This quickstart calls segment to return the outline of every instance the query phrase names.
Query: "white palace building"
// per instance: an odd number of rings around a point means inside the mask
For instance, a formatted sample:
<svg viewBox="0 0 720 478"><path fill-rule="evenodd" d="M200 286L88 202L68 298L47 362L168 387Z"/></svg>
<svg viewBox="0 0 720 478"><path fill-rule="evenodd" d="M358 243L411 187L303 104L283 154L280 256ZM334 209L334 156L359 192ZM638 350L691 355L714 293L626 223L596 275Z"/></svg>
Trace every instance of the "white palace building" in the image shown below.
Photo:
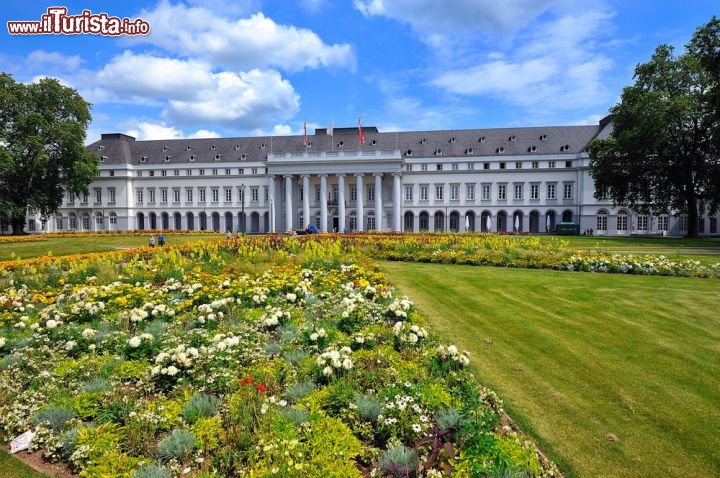
<svg viewBox="0 0 720 478"><path fill-rule="evenodd" d="M145 230L209 230L251 233L284 232L314 224L319 231L458 231L539 233L554 232L560 223L576 223L581 231L592 229L595 235L685 234L688 219L680 214L640 215L625 207L613 208L610 199L596 199L593 181L589 174L587 145L595 138L608 136L613 125L607 117L597 125L398 132L380 133L376 127L362 127L364 140L361 144L359 128L316 129L313 135L139 141L122 133L105 134L87 148L102 157L96 180L89 185L88 195L67 194L55 217L44 220L30 210L26 226L27 232ZM700 222L700 234L717 234L717 216L704 213Z"/></svg>

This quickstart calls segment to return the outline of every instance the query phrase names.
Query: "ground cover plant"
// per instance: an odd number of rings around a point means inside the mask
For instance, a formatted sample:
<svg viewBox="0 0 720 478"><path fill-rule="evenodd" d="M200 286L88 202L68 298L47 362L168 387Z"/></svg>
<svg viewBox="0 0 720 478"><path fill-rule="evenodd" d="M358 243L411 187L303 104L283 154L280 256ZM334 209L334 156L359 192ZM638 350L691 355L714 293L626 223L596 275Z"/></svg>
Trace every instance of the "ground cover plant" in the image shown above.
<svg viewBox="0 0 720 478"><path fill-rule="evenodd" d="M478 384L468 369L469 354L430 331L410 300L396 294L373 263L351 253L355 248L332 238L323 241L263 237L189 245L7 263L0 273L0 434L5 441L31 428L36 433L31 446L51 460L66 462L81 476L392 476L480 476L484 474L552 476L556 468L539 454L531 441L508 426L498 396Z"/></svg>
<svg viewBox="0 0 720 478"><path fill-rule="evenodd" d="M501 395L508 411L556 462L567 476L645 477L650 476L699 477L720 476L720 391L717 386L720 375L720 323L717 316L720 285L713 279L585 273L526 269L508 269L440 264L381 262L382 268L400 292L415 298L415 304L436 331L455 337L458 345L470 352L478 379Z"/></svg>

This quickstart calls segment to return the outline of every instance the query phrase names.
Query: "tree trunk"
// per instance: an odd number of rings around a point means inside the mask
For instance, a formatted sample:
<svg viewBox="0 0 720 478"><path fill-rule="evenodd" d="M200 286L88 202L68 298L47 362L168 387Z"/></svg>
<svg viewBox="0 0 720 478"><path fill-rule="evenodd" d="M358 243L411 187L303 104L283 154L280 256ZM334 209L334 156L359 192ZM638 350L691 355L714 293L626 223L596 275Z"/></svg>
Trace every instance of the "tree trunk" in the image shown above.
<svg viewBox="0 0 720 478"><path fill-rule="evenodd" d="M699 221L698 208L697 202L694 197L687 201L688 223L688 228L686 237L693 238L698 236L698 225Z"/></svg>
<svg viewBox="0 0 720 478"><path fill-rule="evenodd" d="M25 225L25 216L13 216L10 221L11 227L12 225L13 235L25 235L24 229Z"/></svg>

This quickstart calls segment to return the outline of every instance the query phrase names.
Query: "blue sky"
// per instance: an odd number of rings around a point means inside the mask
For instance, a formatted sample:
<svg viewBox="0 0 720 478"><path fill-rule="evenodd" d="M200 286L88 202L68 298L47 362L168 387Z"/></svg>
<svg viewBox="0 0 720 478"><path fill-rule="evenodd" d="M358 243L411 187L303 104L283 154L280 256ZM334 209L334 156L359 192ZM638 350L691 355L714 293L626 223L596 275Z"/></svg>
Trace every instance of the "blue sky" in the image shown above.
<svg viewBox="0 0 720 478"><path fill-rule="evenodd" d="M360 116L364 126L377 126L381 131L483 128L596 123L618 101L622 88L632 83L634 66L649 60L658 44L672 44L679 54L697 28L719 14L717 0L664 1L660 0L273 0L126 0L122 2L72 0L64 2L12 2L1 10L2 23L24 20L39 21L51 6L66 6L70 15L79 15L84 10L132 20L141 18L150 24L151 33L143 36L57 35L10 35L3 26L0 69L27 83L49 75L72 87L93 104L93 121L88 131L88 144L105 132L124 132L141 139L302 134L305 119L310 133L314 127L355 127Z"/></svg>

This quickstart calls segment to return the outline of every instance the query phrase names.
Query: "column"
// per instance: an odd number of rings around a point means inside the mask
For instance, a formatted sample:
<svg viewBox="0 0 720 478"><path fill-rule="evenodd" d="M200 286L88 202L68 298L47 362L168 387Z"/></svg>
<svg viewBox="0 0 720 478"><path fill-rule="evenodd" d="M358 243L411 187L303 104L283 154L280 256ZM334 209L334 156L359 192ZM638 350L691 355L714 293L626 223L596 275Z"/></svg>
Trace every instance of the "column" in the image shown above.
<svg viewBox="0 0 720 478"><path fill-rule="evenodd" d="M393 173L393 209L394 225L393 229L396 231L402 231L401 203L402 198L401 193L401 177L399 173Z"/></svg>
<svg viewBox="0 0 720 478"><path fill-rule="evenodd" d="M286 206L285 215L285 231L289 231L293 229L293 218L292 195L292 185L293 187L292 175L285 175L285 208Z"/></svg>
<svg viewBox="0 0 720 478"><path fill-rule="evenodd" d="M345 211L345 174L338 174L338 232L343 232L346 226Z"/></svg>
<svg viewBox="0 0 720 478"><path fill-rule="evenodd" d="M320 228L320 232L327 232L327 174L320 174L320 191L321 207Z"/></svg>
<svg viewBox="0 0 720 478"><path fill-rule="evenodd" d="M310 186L309 175L305 174L306 175L302 175L303 185L303 218L304 224L301 224L300 227L305 228L311 224L310 215Z"/></svg>
<svg viewBox="0 0 720 478"><path fill-rule="evenodd" d="M269 207L268 211L269 227L269 232L274 234L275 230L275 192L275 176L268 176L268 191Z"/></svg>
<svg viewBox="0 0 720 478"><path fill-rule="evenodd" d="M356 204L357 226L357 230L361 232L364 230L364 217L363 202L363 198L364 174L356 174Z"/></svg>
<svg viewBox="0 0 720 478"><path fill-rule="evenodd" d="M382 173L375 173L375 215L376 231L383 231L383 218L382 195Z"/></svg>

